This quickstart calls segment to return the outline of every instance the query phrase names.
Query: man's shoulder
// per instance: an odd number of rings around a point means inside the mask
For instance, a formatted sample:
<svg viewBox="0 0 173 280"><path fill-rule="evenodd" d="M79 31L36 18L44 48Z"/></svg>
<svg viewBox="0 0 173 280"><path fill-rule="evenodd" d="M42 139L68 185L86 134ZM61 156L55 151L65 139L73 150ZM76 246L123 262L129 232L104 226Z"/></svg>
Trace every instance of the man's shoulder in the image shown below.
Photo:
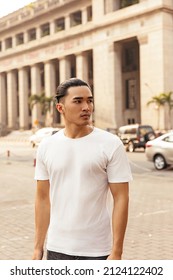
<svg viewBox="0 0 173 280"><path fill-rule="evenodd" d="M49 147L53 145L55 144L53 143L57 144L57 143L62 137L63 129L58 130L55 134L54 132L54 134L43 139L39 145L40 150L41 149L44 149L45 147Z"/></svg>
<svg viewBox="0 0 173 280"><path fill-rule="evenodd" d="M94 129L95 133L95 135L99 136L97 137L102 137L106 139L112 141L110 140L114 141L118 141L118 143L120 139L119 138L117 135L107 131L100 128L95 127Z"/></svg>

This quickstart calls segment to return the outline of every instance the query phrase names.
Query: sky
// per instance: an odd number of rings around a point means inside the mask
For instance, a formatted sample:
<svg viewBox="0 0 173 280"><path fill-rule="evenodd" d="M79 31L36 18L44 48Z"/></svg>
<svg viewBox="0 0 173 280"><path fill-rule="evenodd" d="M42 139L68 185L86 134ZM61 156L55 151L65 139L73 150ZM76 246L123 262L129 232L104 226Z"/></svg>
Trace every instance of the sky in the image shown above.
<svg viewBox="0 0 173 280"><path fill-rule="evenodd" d="M10 13L19 9L32 2L35 2L35 0L0 0L0 17L2 17Z"/></svg>

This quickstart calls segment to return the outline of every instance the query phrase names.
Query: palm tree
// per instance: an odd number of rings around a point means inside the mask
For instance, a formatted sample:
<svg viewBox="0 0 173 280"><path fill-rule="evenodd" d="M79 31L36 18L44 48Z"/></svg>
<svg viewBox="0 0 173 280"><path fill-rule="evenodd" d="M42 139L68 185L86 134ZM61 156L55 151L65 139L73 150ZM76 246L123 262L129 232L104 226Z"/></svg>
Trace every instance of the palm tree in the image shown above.
<svg viewBox="0 0 173 280"><path fill-rule="evenodd" d="M168 109L169 123L170 129L171 127L171 113L173 106L173 92L169 91L171 92L163 93L161 95L162 99L164 104L167 104L168 105Z"/></svg>
<svg viewBox="0 0 173 280"><path fill-rule="evenodd" d="M157 129L161 128L160 127L160 107L164 105L164 102L162 94L157 95L159 96L153 96L152 99L147 102L147 106L151 104L155 104L155 105L158 110L158 118Z"/></svg>
<svg viewBox="0 0 173 280"><path fill-rule="evenodd" d="M45 116L46 116L47 112L50 112L51 110L51 105L53 101L53 97L49 97L45 96L45 92L42 92L41 95L34 94L29 97L29 101L30 109L32 110L35 105L38 104L40 105L41 109L41 114Z"/></svg>

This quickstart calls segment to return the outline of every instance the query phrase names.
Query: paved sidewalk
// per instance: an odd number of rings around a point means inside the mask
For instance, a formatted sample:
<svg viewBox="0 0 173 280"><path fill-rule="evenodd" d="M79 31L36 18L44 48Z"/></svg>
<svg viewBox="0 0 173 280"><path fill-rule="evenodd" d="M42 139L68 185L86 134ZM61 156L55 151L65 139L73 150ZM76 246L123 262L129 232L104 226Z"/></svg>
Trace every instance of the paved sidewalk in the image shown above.
<svg viewBox="0 0 173 280"><path fill-rule="evenodd" d="M124 259L144 259L148 260L155 259L173 259L173 240L172 236L173 228L173 183L171 178L161 178L148 173L134 174L134 180L131 184L130 191L130 202L129 221L125 239L124 254ZM34 209L35 183L33 179L34 171L32 156L24 161L20 161L16 159L9 161L0 158L0 219L1 223L0 232L0 260L24 260L31 259L33 249L34 235ZM28 153L26 145L26 154Z"/></svg>
<svg viewBox="0 0 173 280"><path fill-rule="evenodd" d="M1 195L0 202L0 219L1 223L0 232L0 260L5 259L20 259L24 260L26 259L30 259L32 253L33 241L34 219L34 205L35 183L33 179L34 169L32 162L19 163L15 162L10 163L6 162L0 162L0 191Z"/></svg>
<svg viewBox="0 0 173 280"><path fill-rule="evenodd" d="M134 173L134 180L131 184L130 191L130 196L129 221L126 234L124 259L139 259L152 260L173 259L173 239L172 235L173 231L173 182L172 178L161 178L158 176L149 175L148 179L146 174L136 175Z"/></svg>
<svg viewBox="0 0 173 280"><path fill-rule="evenodd" d="M7 135L2 137L0 137L0 143L3 142L28 142L29 144L29 137L33 134L31 130L19 131L21 130L15 130L17 131L13 131Z"/></svg>

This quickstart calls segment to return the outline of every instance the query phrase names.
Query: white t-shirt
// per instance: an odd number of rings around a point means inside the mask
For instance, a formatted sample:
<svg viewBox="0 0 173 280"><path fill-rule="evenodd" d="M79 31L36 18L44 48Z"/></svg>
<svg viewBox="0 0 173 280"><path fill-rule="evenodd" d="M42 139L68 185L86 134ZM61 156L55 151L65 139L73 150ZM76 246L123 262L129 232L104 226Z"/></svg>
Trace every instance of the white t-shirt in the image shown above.
<svg viewBox="0 0 173 280"><path fill-rule="evenodd" d="M92 132L86 136L74 139L66 137L63 129L40 143L37 153L35 176L36 180L50 180L51 219L48 232L47 249L53 251L71 255L86 256L102 256L110 254L111 248L111 225L107 205L108 183L127 182L131 180L132 176L124 147L120 139L116 136L110 133L94 127Z"/></svg>

